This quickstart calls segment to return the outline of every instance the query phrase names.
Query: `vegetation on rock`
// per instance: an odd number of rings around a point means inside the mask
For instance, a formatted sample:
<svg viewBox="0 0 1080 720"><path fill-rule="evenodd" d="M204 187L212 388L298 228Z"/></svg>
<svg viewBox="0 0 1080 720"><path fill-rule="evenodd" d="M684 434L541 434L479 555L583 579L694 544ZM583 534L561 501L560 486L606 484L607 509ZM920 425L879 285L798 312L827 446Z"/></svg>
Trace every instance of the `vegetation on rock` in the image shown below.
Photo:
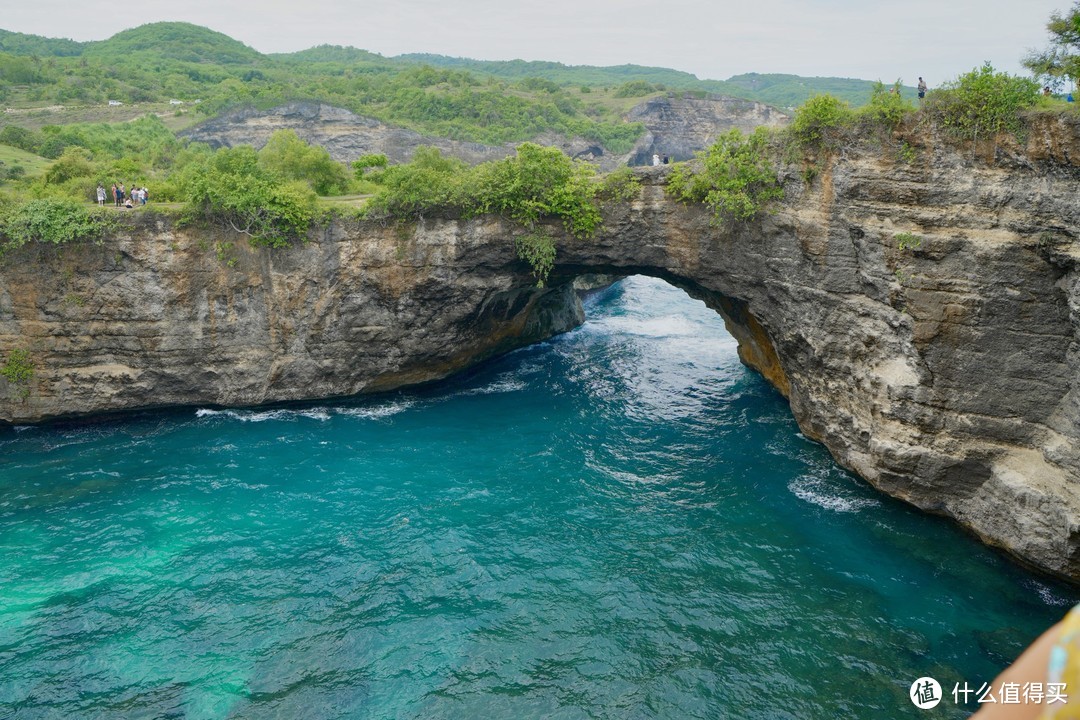
<svg viewBox="0 0 1080 720"><path fill-rule="evenodd" d="M706 151L699 154L699 167L682 163L676 164L667 185L667 193L683 202L701 202L711 208L717 221L729 220L744 221L749 220L765 211L769 203L782 197L783 193L776 169L769 157L767 132L760 128L748 136L735 129L722 136Z"/></svg>
<svg viewBox="0 0 1080 720"><path fill-rule="evenodd" d="M0 366L0 373L16 390L17 395L22 399L28 398L30 391L30 383L34 374L33 364L29 352L22 348L15 348L10 351L3 366Z"/></svg>
<svg viewBox="0 0 1080 720"><path fill-rule="evenodd" d="M33 242L53 244L61 244L79 241L94 241L99 239L114 225L114 218L103 212L89 208L85 204L62 198L45 198L31 200L7 208L0 219L0 254Z"/></svg>
<svg viewBox="0 0 1080 720"><path fill-rule="evenodd" d="M291 241L304 238L317 215L316 194L305 180L291 179L268 167L251 147L223 149L194 161L186 169L182 188L187 204L186 216L189 221L204 221L248 236L253 245L284 246Z"/></svg>
<svg viewBox="0 0 1080 720"><path fill-rule="evenodd" d="M1023 130L1022 111L1035 107L1039 97L1039 86L1036 81L996 71L988 62L928 95L924 109L933 122L955 136L967 140L975 141L1005 132L1017 134Z"/></svg>

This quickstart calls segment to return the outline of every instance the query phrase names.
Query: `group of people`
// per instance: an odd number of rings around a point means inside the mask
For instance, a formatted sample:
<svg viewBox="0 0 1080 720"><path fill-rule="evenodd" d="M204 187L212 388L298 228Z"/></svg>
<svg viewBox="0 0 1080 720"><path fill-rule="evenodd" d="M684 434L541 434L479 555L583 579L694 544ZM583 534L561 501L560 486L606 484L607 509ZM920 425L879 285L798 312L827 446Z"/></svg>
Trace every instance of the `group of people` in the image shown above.
<svg viewBox="0 0 1080 720"><path fill-rule="evenodd" d="M110 191L106 191L103 185L99 184L96 191L96 199L99 206L104 206L107 197L110 193L116 207L122 207L131 208L136 205L146 205L149 195L146 187L132 187L130 191L126 190L124 184L113 184Z"/></svg>
<svg viewBox="0 0 1080 720"><path fill-rule="evenodd" d="M1049 85L1044 86L1042 93L1044 97L1053 97L1053 93ZM1065 98L1067 102L1072 103L1074 102L1074 95L1070 91Z"/></svg>

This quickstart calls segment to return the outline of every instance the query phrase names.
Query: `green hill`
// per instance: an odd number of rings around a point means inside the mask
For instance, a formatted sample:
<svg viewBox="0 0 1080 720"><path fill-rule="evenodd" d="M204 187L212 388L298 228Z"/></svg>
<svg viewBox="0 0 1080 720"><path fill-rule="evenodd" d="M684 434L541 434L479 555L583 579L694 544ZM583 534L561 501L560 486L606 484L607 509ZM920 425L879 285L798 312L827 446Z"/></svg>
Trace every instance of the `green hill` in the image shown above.
<svg viewBox="0 0 1080 720"><path fill-rule="evenodd" d="M81 55L86 44L68 39L56 39L4 30L0 30L0 52L8 53L14 55L48 57L71 57Z"/></svg>
<svg viewBox="0 0 1080 720"><path fill-rule="evenodd" d="M201 26L183 22L157 22L122 31L104 41L88 43L83 53L84 57L121 60L135 56L149 55L159 60L173 60L188 63L230 65L257 63L265 58L261 53L228 36Z"/></svg>
<svg viewBox="0 0 1080 720"><path fill-rule="evenodd" d="M569 66L562 63L518 60L506 61L485 61L431 54L406 54L392 59L463 70L476 74L514 80L541 78L563 86L618 87L627 83L648 83L659 89L689 90L735 96L759 101L782 108L797 107L814 95L831 94L857 107L867 103L874 85L874 81L829 77L805 77L787 74L747 74L734 76L726 80L702 80L690 73L666 68L635 65L605 66ZM905 94L915 98L916 92L914 87L905 87Z"/></svg>

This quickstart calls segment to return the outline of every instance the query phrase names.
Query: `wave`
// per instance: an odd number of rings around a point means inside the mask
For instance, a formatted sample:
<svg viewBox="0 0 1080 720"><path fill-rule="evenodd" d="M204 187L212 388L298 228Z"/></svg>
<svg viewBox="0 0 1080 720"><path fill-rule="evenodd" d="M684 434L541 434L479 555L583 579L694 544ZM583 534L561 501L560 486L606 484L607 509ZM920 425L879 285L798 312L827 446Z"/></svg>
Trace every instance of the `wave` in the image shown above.
<svg viewBox="0 0 1080 720"><path fill-rule="evenodd" d="M416 404L415 400L408 399L369 406L353 407L321 407L305 409L278 409L261 411L255 410L217 410L204 408L196 410L196 418L206 418L221 417L242 422L260 423L270 421L294 421L300 419L308 419L326 422L336 415L372 419L380 419L392 416L407 410Z"/></svg>
<svg viewBox="0 0 1080 720"><path fill-rule="evenodd" d="M1032 579L1027 583L1030 588L1034 590L1039 597L1045 604L1056 607L1064 607L1071 606L1075 603L1069 599L1056 594L1050 587L1035 579Z"/></svg>
<svg viewBox="0 0 1080 720"><path fill-rule="evenodd" d="M325 421L330 419L330 412L324 407L304 410L287 410L283 409L263 411L241 410L226 410L198 409L195 414L197 418L222 417L243 422L249 422L256 423L276 420L281 421L289 421L304 418Z"/></svg>
<svg viewBox="0 0 1080 720"><path fill-rule="evenodd" d="M788 484L788 489L797 497L807 502L832 511L847 513L859 512L864 509L881 505L877 499L853 497L840 493L835 483L820 477L804 475L791 480Z"/></svg>
<svg viewBox="0 0 1080 720"><path fill-rule="evenodd" d="M393 416L410 409L418 403L413 399L404 399L406 400L393 401L371 406L342 408L335 408L334 412L341 415L370 419L381 419Z"/></svg>
<svg viewBox="0 0 1080 720"><path fill-rule="evenodd" d="M507 377L479 387L463 390L452 394L448 397L483 395L513 392L524 390L527 386L526 382L516 377Z"/></svg>

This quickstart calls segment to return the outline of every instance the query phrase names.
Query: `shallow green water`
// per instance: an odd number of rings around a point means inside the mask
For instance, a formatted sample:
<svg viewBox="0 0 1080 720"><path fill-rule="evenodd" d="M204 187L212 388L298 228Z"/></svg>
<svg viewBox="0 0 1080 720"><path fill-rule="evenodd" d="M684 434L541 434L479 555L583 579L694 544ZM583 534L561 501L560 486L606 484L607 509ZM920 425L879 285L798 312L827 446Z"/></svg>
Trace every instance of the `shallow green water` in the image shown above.
<svg viewBox="0 0 1080 720"><path fill-rule="evenodd" d="M1078 598L1075 592L1024 572L945 522L883 497L834 465L825 450L801 437L784 401L737 361L734 344L713 312L660 281L634 277L590 300L587 325L550 343L519 351L438 387L388 397L270 410L181 410L75 427L0 430L0 717L349 718L824 718L965 717L949 696L933 713L920 712L906 698L913 679L929 674L945 685L984 682Z"/></svg>

